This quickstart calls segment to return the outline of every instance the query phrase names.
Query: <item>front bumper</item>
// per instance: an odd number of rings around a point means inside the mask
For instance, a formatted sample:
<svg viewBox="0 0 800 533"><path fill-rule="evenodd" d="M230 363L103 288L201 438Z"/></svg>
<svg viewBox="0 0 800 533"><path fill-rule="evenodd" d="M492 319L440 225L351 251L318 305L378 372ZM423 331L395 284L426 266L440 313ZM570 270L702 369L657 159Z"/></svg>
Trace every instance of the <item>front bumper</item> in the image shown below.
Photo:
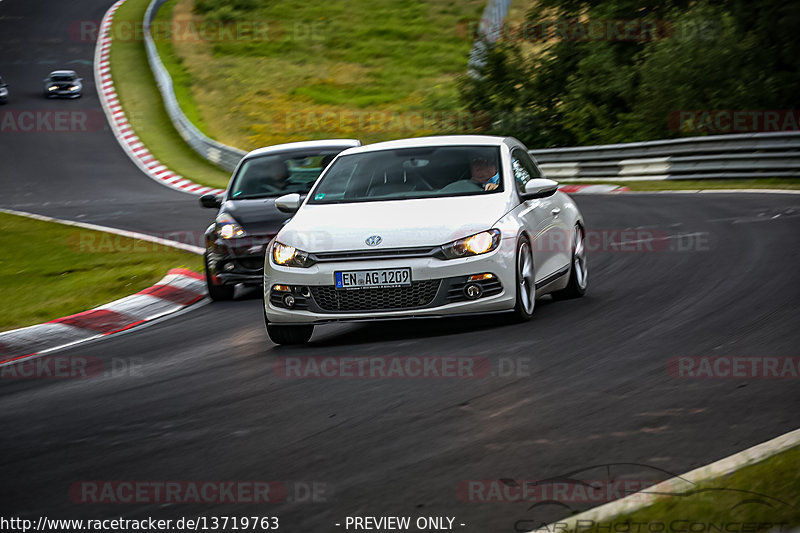
<svg viewBox="0 0 800 533"><path fill-rule="evenodd" d="M206 247L207 267L214 283L218 285L225 285L241 283L249 285L261 285L263 278L264 254L268 243L272 236L259 236L236 240L212 239L207 236Z"/></svg>
<svg viewBox="0 0 800 533"><path fill-rule="evenodd" d="M341 261L318 263L308 268L291 268L276 266L270 261L264 273L265 310L269 322L288 324L315 324L328 322L417 317L428 317L513 310L516 296L515 249L514 239L503 239L497 250L484 255L461 259L443 260L432 257L403 258L362 261ZM385 269L411 267L412 287L404 289L380 289L338 290L334 288L334 272L346 270ZM493 278L477 282L481 287L480 296L469 300L463 291L469 276L486 273L493 274ZM295 305L290 310L282 301L287 294L291 294ZM275 285L286 285L290 290L274 290Z"/></svg>
<svg viewBox="0 0 800 533"><path fill-rule="evenodd" d="M52 91L48 90L45 91L46 96L49 97L72 98L77 98L81 96L83 90L72 91L65 89L57 89Z"/></svg>

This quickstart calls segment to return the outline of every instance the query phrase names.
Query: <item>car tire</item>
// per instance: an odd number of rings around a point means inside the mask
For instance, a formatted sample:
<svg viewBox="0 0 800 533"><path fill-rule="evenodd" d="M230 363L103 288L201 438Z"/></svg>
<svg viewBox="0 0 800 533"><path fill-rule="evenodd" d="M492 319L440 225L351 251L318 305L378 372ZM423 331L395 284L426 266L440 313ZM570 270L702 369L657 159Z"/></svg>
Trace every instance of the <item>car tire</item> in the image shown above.
<svg viewBox="0 0 800 533"><path fill-rule="evenodd" d="M306 344L310 339L314 330L314 325L277 325L267 323L266 326L269 337L275 343L279 345L295 345Z"/></svg>
<svg viewBox="0 0 800 533"><path fill-rule="evenodd" d="M585 230L579 225L575 226L571 255L570 272L567 286L562 290L552 293L553 298L557 300L563 300L577 298L583 296L586 292L588 280L588 268L586 259L585 242Z"/></svg>
<svg viewBox="0 0 800 533"><path fill-rule="evenodd" d="M529 239L524 236L518 240L517 247L515 264L516 274L516 301L514 311L514 316L517 321L527 321L531 319L535 306L536 293L535 282L535 270L533 262L533 257Z"/></svg>
<svg viewBox="0 0 800 533"><path fill-rule="evenodd" d="M205 274L208 294L211 299L215 301L229 301L233 299L235 290L235 285L218 285L213 283L209 269L207 257L205 258Z"/></svg>

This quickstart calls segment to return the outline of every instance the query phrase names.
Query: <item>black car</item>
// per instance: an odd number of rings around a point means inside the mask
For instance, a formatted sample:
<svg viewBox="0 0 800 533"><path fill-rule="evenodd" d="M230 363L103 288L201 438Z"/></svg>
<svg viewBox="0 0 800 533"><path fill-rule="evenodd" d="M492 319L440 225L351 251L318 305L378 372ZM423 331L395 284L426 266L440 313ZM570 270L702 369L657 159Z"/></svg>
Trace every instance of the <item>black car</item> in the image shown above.
<svg viewBox="0 0 800 533"><path fill-rule="evenodd" d="M8 96L8 86L6 82L0 77L0 104L4 104L7 102Z"/></svg>
<svg viewBox="0 0 800 533"><path fill-rule="evenodd" d="M263 148L248 153L239 163L226 191L221 197L209 194L200 197L202 207L220 208L215 222L206 231L205 271L209 295L213 300L229 300L233 298L236 284L257 285L262 283L264 258L267 245L286 221L289 215L278 210L274 203L277 197L291 193L306 194L331 160L343 150L360 145L358 140L339 139L290 143Z"/></svg>
<svg viewBox="0 0 800 533"><path fill-rule="evenodd" d="M75 98L80 98L82 94L82 80L75 71L69 70L58 70L50 73L49 77L44 79L44 96L48 98L52 97Z"/></svg>

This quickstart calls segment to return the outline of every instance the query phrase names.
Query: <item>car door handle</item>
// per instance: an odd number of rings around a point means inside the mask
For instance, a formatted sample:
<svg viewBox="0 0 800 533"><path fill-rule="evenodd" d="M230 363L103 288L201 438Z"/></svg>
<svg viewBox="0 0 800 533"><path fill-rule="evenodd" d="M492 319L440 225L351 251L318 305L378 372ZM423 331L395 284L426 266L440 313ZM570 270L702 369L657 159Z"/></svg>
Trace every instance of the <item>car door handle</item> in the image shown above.
<svg viewBox="0 0 800 533"><path fill-rule="evenodd" d="M561 210L561 209L557 207L553 209L552 209L551 213L553 216L557 216L560 214Z"/></svg>

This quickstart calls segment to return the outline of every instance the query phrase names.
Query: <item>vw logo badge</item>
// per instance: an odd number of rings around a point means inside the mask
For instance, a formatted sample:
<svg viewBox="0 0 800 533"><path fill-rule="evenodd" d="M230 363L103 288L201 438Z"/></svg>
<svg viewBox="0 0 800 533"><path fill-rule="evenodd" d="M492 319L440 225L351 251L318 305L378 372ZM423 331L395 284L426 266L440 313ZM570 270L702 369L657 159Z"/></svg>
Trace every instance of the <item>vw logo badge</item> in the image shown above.
<svg viewBox="0 0 800 533"><path fill-rule="evenodd" d="M382 237L378 235L374 235L369 237L365 240L365 243L369 246L375 246L379 245L382 241Z"/></svg>

